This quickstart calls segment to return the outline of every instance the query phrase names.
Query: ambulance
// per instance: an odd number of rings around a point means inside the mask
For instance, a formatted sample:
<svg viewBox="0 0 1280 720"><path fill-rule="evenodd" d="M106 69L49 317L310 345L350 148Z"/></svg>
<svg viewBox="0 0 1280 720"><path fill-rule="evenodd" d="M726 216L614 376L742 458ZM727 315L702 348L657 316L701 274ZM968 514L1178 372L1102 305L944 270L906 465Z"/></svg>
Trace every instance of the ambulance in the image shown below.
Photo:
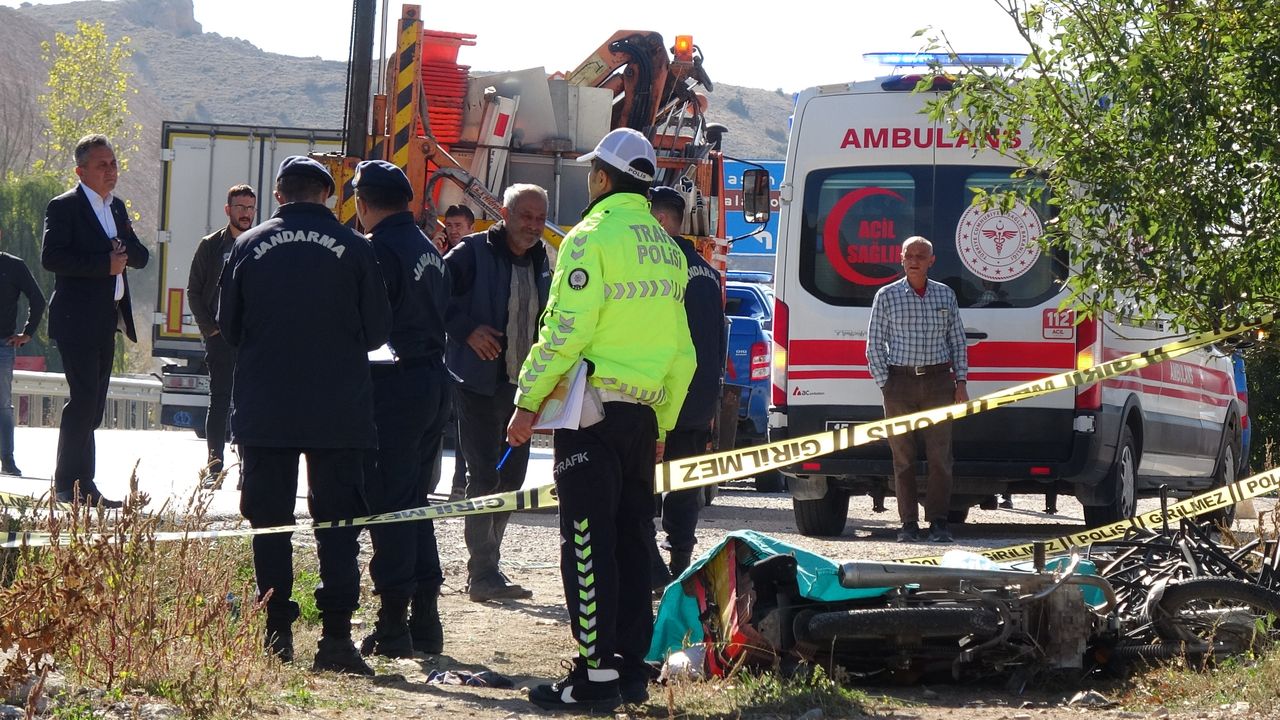
<svg viewBox="0 0 1280 720"><path fill-rule="evenodd" d="M1080 319L1064 303L1072 259L1061 250L1044 250L1037 242L1051 216L1049 206L1019 201L1006 210L976 202L979 193L1016 188L1015 163L997 150L1018 148L1030 140L1031 127L1008 127L985 138L972 138L923 114L924 104L949 88L945 78L936 78L933 92L914 93L921 69L897 71L875 80L810 88L797 96L781 187L769 440L775 442L883 417L882 396L867 366L866 343L872 300L877 290L902 276L900 251L903 240L917 234L932 241L936 260L929 277L955 290L967 338L970 398L1068 370L1080 369L1173 340L1179 332L1166 322L1142 323L1116 315ZM1153 494L1162 485L1183 494L1233 482L1244 464L1241 449L1246 409L1235 391L1231 351L1213 347L1101 383L1054 393L957 421L953 430L955 483L949 520L962 523L972 507L997 494L1072 494L1080 500L1089 526L1132 516L1137 497ZM842 533L851 494L894 496L889 445L877 443L793 465L784 470L800 532L815 537ZM918 474L923 499L924 460Z"/></svg>

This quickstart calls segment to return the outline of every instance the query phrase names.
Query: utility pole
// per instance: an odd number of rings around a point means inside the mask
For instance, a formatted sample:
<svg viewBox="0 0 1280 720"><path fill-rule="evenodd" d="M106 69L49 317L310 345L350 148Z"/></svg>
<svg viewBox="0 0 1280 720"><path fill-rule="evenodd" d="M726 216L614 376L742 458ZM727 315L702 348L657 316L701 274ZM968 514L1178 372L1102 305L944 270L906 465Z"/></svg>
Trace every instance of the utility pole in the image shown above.
<svg viewBox="0 0 1280 720"><path fill-rule="evenodd" d="M375 0L354 0L352 44L350 58L350 80L348 88L345 148L345 154L349 157L365 158L369 132L370 87L372 72L372 57L376 8Z"/></svg>

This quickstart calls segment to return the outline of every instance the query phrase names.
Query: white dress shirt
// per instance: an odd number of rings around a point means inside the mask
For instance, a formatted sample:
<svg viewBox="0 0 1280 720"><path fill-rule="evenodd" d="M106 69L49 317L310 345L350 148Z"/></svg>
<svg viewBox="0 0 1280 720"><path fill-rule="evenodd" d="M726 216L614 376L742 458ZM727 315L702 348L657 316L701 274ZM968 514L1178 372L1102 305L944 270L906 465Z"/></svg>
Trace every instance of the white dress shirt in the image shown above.
<svg viewBox="0 0 1280 720"><path fill-rule="evenodd" d="M81 182L80 187L88 198L96 216L108 238L113 240L117 239L117 229L111 209L111 204L113 200L113 195L109 193L104 197L99 196L96 192ZM123 273L116 275L116 282L114 300L118 302L123 298L124 292Z"/></svg>

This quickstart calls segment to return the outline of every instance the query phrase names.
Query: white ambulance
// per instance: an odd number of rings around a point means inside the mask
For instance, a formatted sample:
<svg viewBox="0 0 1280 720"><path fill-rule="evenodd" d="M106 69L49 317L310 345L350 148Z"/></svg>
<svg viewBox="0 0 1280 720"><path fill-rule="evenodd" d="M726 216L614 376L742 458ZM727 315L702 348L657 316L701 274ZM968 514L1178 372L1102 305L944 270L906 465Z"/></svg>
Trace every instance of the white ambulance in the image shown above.
<svg viewBox="0 0 1280 720"><path fill-rule="evenodd" d="M867 367L866 344L871 302L878 288L901 277L900 245L913 234L931 239L937 259L929 276L955 290L967 336L970 398L1012 385L1095 364L1171 340L1168 325L1141 325L1113 316L1077 323L1072 310L1060 310L1071 260L1063 253L1042 251L1035 242L1049 217L1045 208L1018 204L1008 213L975 204L975 190L997 191L1010 188L1013 161L929 119L921 110L937 93L912 93L919 75L895 74L872 81L812 88L797 96L781 188L769 440L780 440L883 417L882 396ZM1085 522L1094 525L1132 515L1136 498L1165 485L1182 493L1231 482L1242 467L1241 430L1246 409L1236 396L1230 351L1211 348L1083 389L1063 391L958 421L954 429L955 483L950 521L962 523L970 507L997 493L1073 493L1085 507ZM844 530L850 494L893 495L891 455L885 442L797 464L785 470L799 530L805 535L838 535ZM1007 128L985 144L1015 147L1027 142L1030 128Z"/></svg>

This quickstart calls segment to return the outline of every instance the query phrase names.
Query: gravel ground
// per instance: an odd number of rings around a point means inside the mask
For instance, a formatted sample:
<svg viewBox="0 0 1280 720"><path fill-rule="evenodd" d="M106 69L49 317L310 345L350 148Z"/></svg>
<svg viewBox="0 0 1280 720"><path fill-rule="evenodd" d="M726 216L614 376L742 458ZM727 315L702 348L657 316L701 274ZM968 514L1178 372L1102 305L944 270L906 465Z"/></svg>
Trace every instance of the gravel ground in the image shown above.
<svg viewBox="0 0 1280 720"><path fill-rule="evenodd" d="M436 658L376 663L380 676L375 682L308 676L310 692L325 701L306 711L285 707L278 711L285 717L363 718L460 716L506 720L543 715L523 698L527 687L561 676L560 661L571 656L572 650L556 562L558 538L555 512L518 513L509 524L503 550L504 569L513 580L534 590L531 600L474 604L464 594L466 554L460 519L436 523L446 584L441 606L446 632L446 653ZM891 498L886 513L872 513L870 498L853 498L846 532L835 538L805 538L796 531L788 495L756 493L744 482L723 488L712 506L703 510L698 533L700 549L709 548L731 530L750 528L834 559L890 559L929 554L950 547L977 550L1056 536L1082 527L1080 506L1068 497L1059 498L1060 514L1049 516L1035 511L1044 505L1040 497L1014 497L1018 510L972 511L969 523L955 527L956 544L947 547L929 543L901 544L894 541L898 523ZM877 717L967 720L981 718L1012 720L1079 718L1086 716L1140 718L1230 718L1241 720L1255 716L1245 704L1192 712L1155 707L1139 711L1065 706L1074 690L1031 688L1019 696L994 689L937 685L926 687L866 689L870 694L892 696L895 701L873 708ZM427 684L426 673L436 669L491 670L511 678L517 687L507 690ZM630 709L639 717L685 717L679 699L673 714L657 688L648 706ZM299 638L300 664L309 663L308 642ZM377 601L368 597L362 614L372 617Z"/></svg>

